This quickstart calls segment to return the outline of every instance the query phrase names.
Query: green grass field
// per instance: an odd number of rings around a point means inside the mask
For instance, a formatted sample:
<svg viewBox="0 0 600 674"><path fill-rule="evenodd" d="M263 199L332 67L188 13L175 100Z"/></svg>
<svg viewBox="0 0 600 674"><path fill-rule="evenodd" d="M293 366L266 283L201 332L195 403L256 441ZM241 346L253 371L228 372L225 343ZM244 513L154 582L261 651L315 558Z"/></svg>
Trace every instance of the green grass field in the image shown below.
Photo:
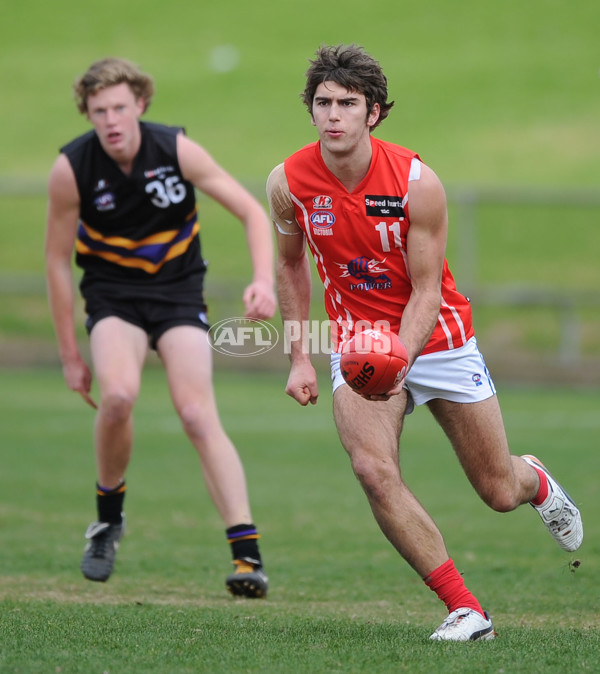
<svg viewBox="0 0 600 674"><path fill-rule="evenodd" d="M484 507L466 482L447 443L424 409L408 419L401 452L406 479L439 523L458 568L494 618L499 637L493 643L433 645L427 637L443 618L446 610L381 536L336 437L331 418L327 372L321 371L322 398L316 407L301 408L283 393L285 375L217 373L216 384L223 420L246 465L254 516L263 534L262 549L271 581L271 593L265 601L233 600L223 591L230 560L222 526L202 484L198 461L183 435L169 402L161 369L148 367L136 418L136 449L128 477L128 530L118 555L115 575L105 585L86 582L78 571L85 527L94 516L94 463L90 444L93 413L63 386L59 370L3 371L0 377L0 425L3 429L0 513L0 671L27 674L38 672L224 672L524 672L598 671L600 664L598 585L600 562L597 483L598 395L564 390L506 391L500 395L514 453L537 452L575 495L584 515L586 539L578 554L561 552L528 506L504 516Z"/></svg>

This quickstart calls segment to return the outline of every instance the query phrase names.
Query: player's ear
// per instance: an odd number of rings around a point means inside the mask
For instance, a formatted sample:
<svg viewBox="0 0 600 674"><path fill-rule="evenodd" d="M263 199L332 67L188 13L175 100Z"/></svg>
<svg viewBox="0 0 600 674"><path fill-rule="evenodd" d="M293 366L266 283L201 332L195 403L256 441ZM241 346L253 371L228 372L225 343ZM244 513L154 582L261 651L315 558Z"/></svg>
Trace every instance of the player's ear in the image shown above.
<svg viewBox="0 0 600 674"><path fill-rule="evenodd" d="M371 129L376 124L379 118L380 114L380 106L378 103L374 103L372 108L367 117L367 124Z"/></svg>
<svg viewBox="0 0 600 674"><path fill-rule="evenodd" d="M313 111L315 103L314 102L314 96L312 102L312 103L309 109L307 106L307 108L311 118L311 122L312 126L316 126L315 118L314 115Z"/></svg>

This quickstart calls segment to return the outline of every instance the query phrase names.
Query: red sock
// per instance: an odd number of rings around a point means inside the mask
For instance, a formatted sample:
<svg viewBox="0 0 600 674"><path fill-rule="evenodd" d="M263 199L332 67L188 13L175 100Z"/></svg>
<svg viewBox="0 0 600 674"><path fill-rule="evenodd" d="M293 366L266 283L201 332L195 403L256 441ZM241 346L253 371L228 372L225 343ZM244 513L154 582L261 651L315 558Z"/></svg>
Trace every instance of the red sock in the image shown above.
<svg viewBox="0 0 600 674"><path fill-rule="evenodd" d="M548 482L547 478L544 472L536 467L537 466L532 466L536 471L539 477L540 483L539 489L537 494L535 498L531 500L531 503L536 506L540 506L546 499L549 493Z"/></svg>
<svg viewBox="0 0 600 674"><path fill-rule="evenodd" d="M470 608L477 611L485 617L481 606L473 594L469 591L465 585L462 577L456 569L453 561L450 559L437 568L424 578L425 584L444 602L450 613L459 608Z"/></svg>

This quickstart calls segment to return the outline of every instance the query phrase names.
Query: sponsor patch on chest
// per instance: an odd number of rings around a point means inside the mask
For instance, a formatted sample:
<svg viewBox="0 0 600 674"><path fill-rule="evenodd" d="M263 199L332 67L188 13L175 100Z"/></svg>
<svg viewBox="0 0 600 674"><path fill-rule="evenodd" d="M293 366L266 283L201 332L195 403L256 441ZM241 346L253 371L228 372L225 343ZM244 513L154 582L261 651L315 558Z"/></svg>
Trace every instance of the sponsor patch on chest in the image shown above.
<svg viewBox="0 0 600 674"><path fill-rule="evenodd" d="M403 207L403 198L400 196L374 195L365 195L365 199L366 215L376 217L394 217L405 218L405 213Z"/></svg>

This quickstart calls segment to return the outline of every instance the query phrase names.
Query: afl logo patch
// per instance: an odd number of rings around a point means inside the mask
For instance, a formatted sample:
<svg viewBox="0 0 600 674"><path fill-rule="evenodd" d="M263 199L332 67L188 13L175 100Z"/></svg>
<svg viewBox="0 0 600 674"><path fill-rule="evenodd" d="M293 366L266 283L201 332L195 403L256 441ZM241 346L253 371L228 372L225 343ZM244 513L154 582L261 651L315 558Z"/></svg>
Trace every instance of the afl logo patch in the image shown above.
<svg viewBox="0 0 600 674"><path fill-rule="evenodd" d="M332 207L332 197L324 195L320 195L313 198L313 209L328 209Z"/></svg>
<svg viewBox="0 0 600 674"><path fill-rule="evenodd" d="M314 211L310 216L310 220L313 226L320 229L327 229L333 226L335 221L335 217L330 211Z"/></svg>

